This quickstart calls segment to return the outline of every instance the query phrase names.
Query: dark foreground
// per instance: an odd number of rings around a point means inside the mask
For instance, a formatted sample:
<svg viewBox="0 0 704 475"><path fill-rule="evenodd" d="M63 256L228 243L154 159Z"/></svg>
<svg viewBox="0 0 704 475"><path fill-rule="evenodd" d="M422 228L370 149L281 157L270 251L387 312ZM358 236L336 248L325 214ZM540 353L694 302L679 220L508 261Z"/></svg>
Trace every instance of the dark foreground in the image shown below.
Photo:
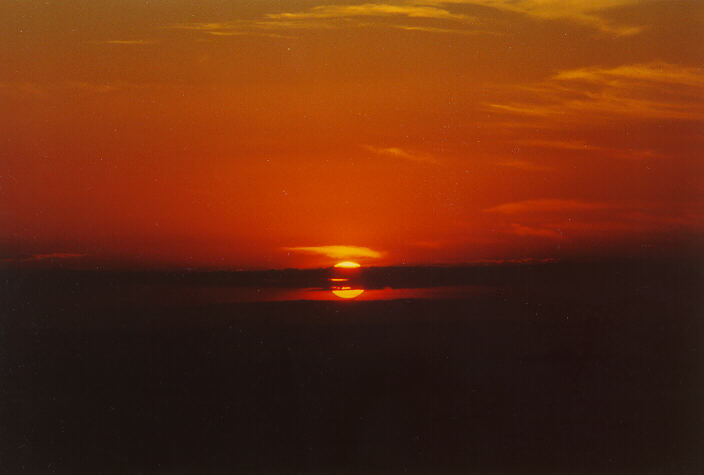
<svg viewBox="0 0 704 475"><path fill-rule="evenodd" d="M703 466L703 386L704 348L699 265L639 265L568 270L512 270L511 285L497 295L473 296L466 299L359 302L163 303L120 298L120 286L92 300L75 288L89 287L84 278L5 279L0 327L0 468L2 473L66 473L375 472L460 472L699 473Z"/></svg>

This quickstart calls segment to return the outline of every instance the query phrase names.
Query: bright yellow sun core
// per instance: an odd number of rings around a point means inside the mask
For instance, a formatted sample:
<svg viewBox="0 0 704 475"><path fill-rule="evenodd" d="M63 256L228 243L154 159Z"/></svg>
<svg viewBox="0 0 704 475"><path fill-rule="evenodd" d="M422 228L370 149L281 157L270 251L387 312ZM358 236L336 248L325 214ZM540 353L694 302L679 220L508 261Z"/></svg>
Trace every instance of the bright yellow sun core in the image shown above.
<svg viewBox="0 0 704 475"><path fill-rule="evenodd" d="M363 293L365 289L352 289L348 287L343 287L341 288L332 290L332 293L338 297L345 299L353 299L357 297Z"/></svg>
<svg viewBox="0 0 704 475"><path fill-rule="evenodd" d="M350 261L343 261L343 262L336 263L334 267L339 268L359 268L360 264Z"/></svg>

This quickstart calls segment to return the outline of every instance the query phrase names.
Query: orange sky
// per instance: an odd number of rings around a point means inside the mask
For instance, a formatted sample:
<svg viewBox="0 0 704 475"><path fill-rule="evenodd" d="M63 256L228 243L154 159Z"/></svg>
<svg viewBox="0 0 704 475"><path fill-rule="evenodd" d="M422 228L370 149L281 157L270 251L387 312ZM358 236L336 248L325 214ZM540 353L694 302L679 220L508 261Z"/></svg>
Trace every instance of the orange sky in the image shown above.
<svg viewBox="0 0 704 475"><path fill-rule="evenodd" d="M79 265L253 268L325 266L349 258L368 264L460 263L486 259L552 258L658 252L700 242L704 223L704 169L704 2L631 0L499 0L297 1L12 1L0 0L0 258L4 262L65 262Z"/></svg>

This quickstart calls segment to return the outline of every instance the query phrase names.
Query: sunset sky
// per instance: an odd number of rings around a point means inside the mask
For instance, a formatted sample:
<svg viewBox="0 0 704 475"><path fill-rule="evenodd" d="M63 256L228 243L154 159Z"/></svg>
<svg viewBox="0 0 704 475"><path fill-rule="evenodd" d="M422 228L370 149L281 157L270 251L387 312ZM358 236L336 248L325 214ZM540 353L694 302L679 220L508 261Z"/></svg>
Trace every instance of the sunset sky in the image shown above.
<svg viewBox="0 0 704 475"><path fill-rule="evenodd" d="M119 267L271 268L327 266L348 258L367 265L422 264L664 253L701 243L704 215L704 1L562 0L234 1L14 1L0 0L0 261L7 263L61 262L65 265Z"/></svg>

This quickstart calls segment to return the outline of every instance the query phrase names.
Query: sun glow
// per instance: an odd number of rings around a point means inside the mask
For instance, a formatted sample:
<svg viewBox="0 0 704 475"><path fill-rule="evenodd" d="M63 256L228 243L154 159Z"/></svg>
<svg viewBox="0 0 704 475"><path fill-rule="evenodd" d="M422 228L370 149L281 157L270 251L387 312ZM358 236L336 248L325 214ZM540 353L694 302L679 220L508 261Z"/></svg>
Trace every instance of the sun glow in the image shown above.
<svg viewBox="0 0 704 475"><path fill-rule="evenodd" d="M332 290L332 293L338 297L345 299L352 299L357 297L363 293L365 289L353 289L349 287L340 287L342 288Z"/></svg>
<svg viewBox="0 0 704 475"><path fill-rule="evenodd" d="M360 264L350 261L343 261L343 262L336 263L334 267L339 268L359 268Z"/></svg>

